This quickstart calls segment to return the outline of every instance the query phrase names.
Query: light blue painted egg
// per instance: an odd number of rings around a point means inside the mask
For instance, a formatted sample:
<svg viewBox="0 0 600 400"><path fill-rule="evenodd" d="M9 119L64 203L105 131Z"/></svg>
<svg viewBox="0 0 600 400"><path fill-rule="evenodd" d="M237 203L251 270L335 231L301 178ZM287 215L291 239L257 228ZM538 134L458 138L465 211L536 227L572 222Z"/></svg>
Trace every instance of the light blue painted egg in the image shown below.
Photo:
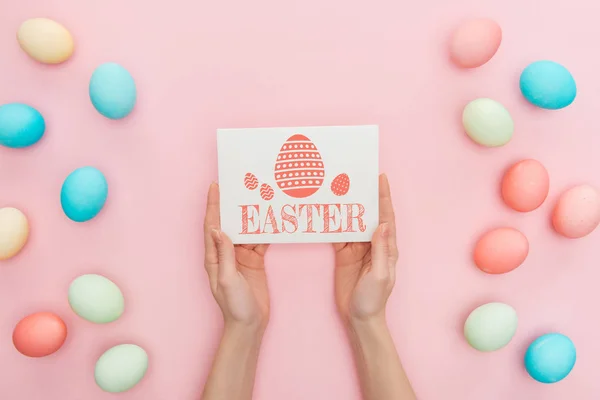
<svg viewBox="0 0 600 400"><path fill-rule="evenodd" d="M96 68L91 77L89 87L89 93L91 101L98 112L104 116L111 119L120 119L125 117L130 114L134 107L136 102L137 92L134 80L130 73L123 67L116 63L104 63Z"/></svg>
<svg viewBox="0 0 600 400"><path fill-rule="evenodd" d="M576 361L576 350L572 341L566 336L556 333L551 333L539 337L530 345L525 355L525 365L526 369L532 378L542 383L548 384L557 382L563 379L570 373L574 366Z"/></svg>
<svg viewBox="0 0 600 400"><path fill-rule="evenodd" d="M107 182L103 174L97 169L93 167L83 167L75 170L64 181L61 192L61 205L67 217L76 222L85 222L95 217L102 209L106 201L108 193L108 187Z"/></svg>
<svg viewBox="0 0 600 400"><path fill-rule="evenodd" d="M0 145L12 148L23 148L34 144L40 140L45 131L45 122L43 116L34 108L25 104L19 103L11 103L0 106Z"/></svg>
<svg viewBox="0 0 600 400"><path fill-rule="evenodd" d="M530 103L541 108L548 109L560 109L568 106L574 101L577 91L575 80L569 71L563 66L555 62L549 61L538 61L531 64L524 69L520 78L520 88L523 95Z"/></svg>

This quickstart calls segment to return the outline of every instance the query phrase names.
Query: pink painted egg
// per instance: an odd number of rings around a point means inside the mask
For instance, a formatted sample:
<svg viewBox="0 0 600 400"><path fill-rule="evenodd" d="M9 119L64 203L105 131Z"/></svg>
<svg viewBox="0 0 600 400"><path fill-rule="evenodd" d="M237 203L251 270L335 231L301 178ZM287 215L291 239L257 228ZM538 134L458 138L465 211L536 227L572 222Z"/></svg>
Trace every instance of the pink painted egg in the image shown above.
<svg viewBox="0 0 600 400"><path fill-rule="evenodd" d="M555 207L552 219L553 225L557 232L566 237L571 238L580 238L592 233L600 222L600 196L597 190L593 187L589 185L580 185L572 188L563 193L560 197Z"/></svg>
<svg viewBox="0 0 600 400"><path fill-rule="evenodd" d="M331 184L331 189L334 195L338 196L342 196L348 193L350 185L350 180L348 174L342 173L335 177Z"/></svg>
<svg viewBox="0 0 600 400"><path fill-rule="evenodd" d="M476 244L473 255L474 261L478 268L487 273L492 274L501 274L509 272L520 266L525 260L528 254L529 248L529 244L527 239L523 233L513 228L498 228L485 233Z"/></svg>
<svg viewBox="0 0 600 400"><path fill-rule="evenodd" d="M244 179L244 184L247 189L252 190L256 189L258 186L258 181L255 175L251 173L246 173Z"/></svg>
<svg viewBox="0 0 600 400"><path fill-rule="evenodd" d="M272 187L270 185L263 183L260 188L260 194L262 199L268 201L274 198L274 191Z"/></svg>
<svg viewBox="0 0 600 400"><path fill-rule="evenodd" d="M500 26L493 20L486 18L480 18L467 21L457 28L453 34L450 43L450 56L454 63L463 68L476 68L488 62L496 53L500 45L502 38L502 31Z"/></svg>
<svg viewBox="0 0 600 400"><path fill-rule="evenodd" d="M310 196L319 190L323 183L325 173L323 160L317 148L309 138L300 134L295 134L287 139L281 148L276 161L274 170L274 174L277 186L286 194L291 197L298 198L305 198Z"/></svg>
<svg viewBox="0 0 600 400"><path fill-rule="evenodd" d="M523 212L527 212L535 210L543 203L547 196L549 191L549 176L547 171L541 163L535 160L530 159L519 162L513 165L505 174L502 180L501 189L503 200L508 206L517 211Z"/></svg>

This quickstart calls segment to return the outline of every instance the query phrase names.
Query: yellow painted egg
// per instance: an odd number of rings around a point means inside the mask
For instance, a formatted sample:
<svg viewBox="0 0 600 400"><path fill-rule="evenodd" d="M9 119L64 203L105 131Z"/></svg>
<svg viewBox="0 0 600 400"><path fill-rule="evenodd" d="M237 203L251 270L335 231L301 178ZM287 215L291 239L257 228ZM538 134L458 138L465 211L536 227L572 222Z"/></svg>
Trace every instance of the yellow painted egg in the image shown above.
<svg viewBox="0 0 600 400"><path fill-rule="evenodd" d="M29 225L26 216L18 209L10 207L3 208L0 208L0 260L6 260L16 255L23 247L27 241L29 233Z"/></svg>
<svg viewBox="0 0 600 400"><path fill-rule="evenodd" d="M17 33L17 39L21 47L30 57L39 62L46 64L59 64L69 59L73 53L74 47L73 39L69 31L61 24L53 20L45 18L31 18L22 23Z"/></svg>

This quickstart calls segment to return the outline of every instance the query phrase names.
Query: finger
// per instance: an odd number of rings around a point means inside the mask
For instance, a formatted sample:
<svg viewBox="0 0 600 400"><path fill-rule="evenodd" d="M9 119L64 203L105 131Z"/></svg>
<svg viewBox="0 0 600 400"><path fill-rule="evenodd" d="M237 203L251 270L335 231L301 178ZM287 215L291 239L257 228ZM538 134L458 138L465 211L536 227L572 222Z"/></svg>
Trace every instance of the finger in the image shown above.
<svg viewBox="0 0 600 400"><path fill-rule="evenodd" d="M210 265L216 267L219 261L216 245L212 235L212 229L220 229L219 188L216 183L212 183L209 188L207 199L207 203L204 224L205 258L205 264L208 269ZM213 271L207 271L211 274L217 272L216 269Z"/></svg>
<svg viewBox="0 0 600 400"><path fill-rule="evenodd" d="M381 279L388 278L390 273L389 266L390 249L389 234L389 227L387 223L380 224L373 235L371 248L372 256L372 262L371 273L377 278Z"/></svg>
<svg viewBox="0 0 600 400"><path fill-rule="evenodd" d="M216 244L219 262L218 263L218 279L219 285L224 286L231 282L237 275L235 252L233 244L226 234L214 228L211 233L214 241Z"/></svg>
<svg viewBox="0 0 600 400"><path fill-rule="evenodd" d="M396 229L395 222L395 216L389 182L385 174L381 174L379 178L379 196L380 224L386 223L388 226L388 238L390 247L393 254L392 255L397 257Z"/></svg>

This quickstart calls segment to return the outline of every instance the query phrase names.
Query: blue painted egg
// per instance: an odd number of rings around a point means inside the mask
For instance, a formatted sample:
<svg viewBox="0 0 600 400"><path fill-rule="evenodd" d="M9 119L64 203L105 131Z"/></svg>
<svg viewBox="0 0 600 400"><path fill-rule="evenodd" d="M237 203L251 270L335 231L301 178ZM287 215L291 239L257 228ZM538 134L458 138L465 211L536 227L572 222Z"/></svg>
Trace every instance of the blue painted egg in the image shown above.
<svg viewBox="0 0 600 400"><path fill-rule="evenodd" d="M12 148L23 148L34 144L40 140L45 131L45 122L43 116L34 108L25 104L19 103L11 103L0 106L0 145Z"/></svg>
<svg viewBox="0 0 600 400"><path fill-rule="evenodd" d="M125 117L130 114L134 107L136 102L137 92L134 80L130 73L123 67L116 63L104 63L96 68L91 77L89 87L89 93L91 101L98 112L104 116L111 119L120 119Z"/></svg>
<svg viewBox="0 0 600 400"><path fill-rule="evenodd" d="M64 181L61 192L61 205L67 217L76 222L85 222L95 217L102 209L106 201L108 193L108 187L107 182L103 174L98 169L91 167L83 167L75 170Z"/></svg>
<svg viewBox="0 0 600 400"><path fill-rule="evenodd" d="M538 61L531 64L524 69L520 78L520 88L523 95L530 103L541 108L548 109L560 109L568 106L574 101L577 91L575 80L569 71L563 66L555 62L549 61Z"/></svg>
<svg viewBox="0 0 600 400"><path fill-rule="evenodd" d="M551 333L539 337L530 345L525 355L525 365L526 369L532 378L542 383L548 384L557 382L563 379L570 373L574 366L576 361L576 350L572 341L566 336L556 333Z"/></svg>

